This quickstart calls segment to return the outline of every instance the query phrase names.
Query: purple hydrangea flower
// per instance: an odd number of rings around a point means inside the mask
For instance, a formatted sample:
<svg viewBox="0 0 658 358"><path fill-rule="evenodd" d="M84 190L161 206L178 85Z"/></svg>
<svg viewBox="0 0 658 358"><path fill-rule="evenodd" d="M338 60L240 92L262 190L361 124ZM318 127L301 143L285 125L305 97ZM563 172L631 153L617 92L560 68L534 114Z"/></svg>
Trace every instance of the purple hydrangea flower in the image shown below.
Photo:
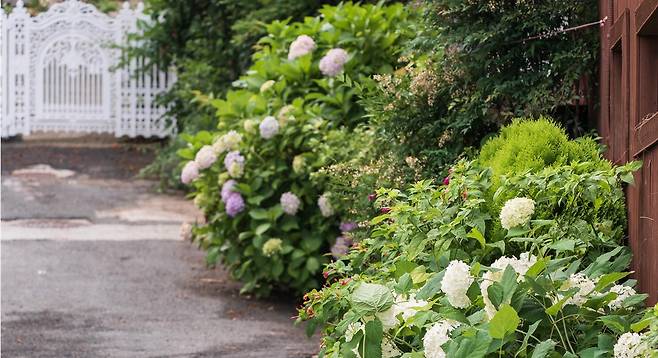
<svg viewBox="0 0 658 358"><path fill-rule="evenodd" d="M234 193L233 189L237 183L234 179L230 179L223 184L221 191L221 198L224 203L226 203L229 197L232 193Z"/></svg>
<svg viewBox="0 0 658 358"><path fill-rule="evenodd" d="M282 194L280 198L280 203L282 207L284 212L289 215L295 215L300 207L301 202L299 198L294 194L290 192L285 192L287 193Z"/></svg>
<svg viewBox="0 0 658 358"><path fill-rule="evenodd" d="M234 192L229 195L226 201L225 206L226 212L229 217L234 217L238 214L243 211L245 207L245 203L243 197L238 193Z"/></svg>
<svg viewBox="0 0 658 358"><path fill-rule="evenodd" d="M342 222L339 227L339 228L341 231L342 232L350 232L354 230L358 227L357 223L352 221L348 221L350 222Z"/></svg>
<svg viewBox="0 0 658 358"><path fill-rule="evenodd" d="M341 237L337 237L335 242L331 249L332 256L337 259L347 254L353 242L350 238L343 236L339 236Z"/></svg>

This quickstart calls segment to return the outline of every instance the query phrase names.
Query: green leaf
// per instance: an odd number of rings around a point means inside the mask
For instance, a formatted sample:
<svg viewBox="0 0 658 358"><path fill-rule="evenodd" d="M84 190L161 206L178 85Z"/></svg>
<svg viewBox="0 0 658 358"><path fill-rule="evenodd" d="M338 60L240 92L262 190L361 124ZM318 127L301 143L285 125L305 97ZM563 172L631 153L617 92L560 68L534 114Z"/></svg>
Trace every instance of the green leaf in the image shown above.
<svg viewBox="0 0 658 358"><path fill-rule="evenodd" d="M599 317L599 321L600 321L607 327L619 334L626 332L627 322L622 316L614 315L609 315L607 316L603 316Z"/></svg>
<svg viewBox="0 0 658 358"><path fill-rule="evenodd" d="M268 218L268 214L267 210L259 208L256 208L249 211L249 215L254 219L257 220L265 220Z"/></svg>
<svg viewBox="0 0 658 358"><path fill-rule="evenodd" d="M538 344L534 350L532 355L531 358L545 358L549 353L553 351L556 344L555 342L549 339L542 342Z"/></svg>
<svg viewBox="0 0 658 358"><path fill-rule="evenodd" d="M255 234L260 236L261 235L267 231L271 226L271 224L269 223L265 223L260 225L254 230Z"/></svg>
<svg viewBox="0 0 658 358"><path fill-rule="evenodd" d="M445 271L440 272L432 275L429 279L416 295L416 298L422 300L428 300L435 296L437 292L439 292L441 286L441 282L443 278Z"/></svg>
<svg viewBox="0 0 658 358"><path fill-rule="evenodd" d="M453 355L449 354L450 357L459 358L480 358L485 357L492 339L485 331L478 331L476 336L466 338L459 342L457 351Z"/></svg>
<svg viewBox="0 0 658 358"><path fill-rule="evenodd" d="M632 324L631 323L630 328L635 332L639 332L643 330L648 327L651 323L652 319L650 318L646 318L640 321Z"/></svg>
<svg viewBox="0 0 658 358"><path fill-rule="evenodd" d="M566 251L573 251L576 243L576 241L572 239L565 239L552 243L549 247L549 248L557 251L557 252Z"/></svg>
<svg viewBox="0 0 658 358"><path fill-rule="evenodd" d="M506 304L502 304L499 309L489 323L489 333L491 337L498 339L503 339L506 335L514 332L518 326L520 322L519 316L515 310L510 305Z"/></svg>
<svg viewBox="0 0 658 358"><path fill-rule="evenodd" d="M526 228L522 227L516 227L509 229L507 234L506 237L507 238L513 237L517 237L525 234L529 232L530 230Z"/></svg>
<svg viewBox="0 0 658 358"><path fill-rule="evenodd" d="M319 260L315 257L309 257L307 260L306 264L306 268L309 272L313 273L317 272L320 268L320 264Z"/></svg>
<svg viewBox="0 0 658 358"><path fill-rule="evenodd" d="M485 238L482 234L477 228L473 227L469 233L467 235L468 238L472 238L477 240L480 244L483 249L485 248L486 244Z"/></svg>
<svg viewBox="0 0 658 358"><path fill-rule="evenodd" d="M383 330L382 323L377 319L368 322L365 327L365 340L362 353L362 357L367 358L382 358L382 353L381 348L383 336Z"/></svg>
<svg viewBox="0 0 658 358"><path fill-rule="evenodd" d="M394 287L397 293L405 293L412 289L413 288L413 284L412 279L409 273L404 273L406 274L402 275Z"/></svg>
<svg viewBox="0 0 658 358"><path fill-rule="evenodd" d="M605 274L599 278L597 283L595 287L595 291L600 292L611 284L629 275L631 273L629 272L613 272L611 273Z"/></svg>
<svg viewBox="0 0 658 358"><path fill-rule="evenodd" d="M569 298L573 296L573 294L569 294L564 297L560 300L545 310L546 313L552 316L555 316L561 309Z"/></svg>
<svg viewBox="0 0 658 358"><path fill-rule="evenodd" d="M365 283L360 283L356 289L352 293L350 297L351 305L355 312L362 315L371 314L384 311L391 307L395 301L390 290L385 286L379 284Z"/></svg>

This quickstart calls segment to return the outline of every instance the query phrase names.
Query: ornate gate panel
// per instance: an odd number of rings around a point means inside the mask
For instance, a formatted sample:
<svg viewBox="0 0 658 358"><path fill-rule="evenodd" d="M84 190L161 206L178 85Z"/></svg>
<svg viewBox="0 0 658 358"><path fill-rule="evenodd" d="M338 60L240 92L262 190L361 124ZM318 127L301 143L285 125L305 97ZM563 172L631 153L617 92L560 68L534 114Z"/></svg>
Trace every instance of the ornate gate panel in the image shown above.
<svg viewBox="0 0 658 358"><path fill-rule="evenodd" d="M155 68L148 72L140 71L138 64L143 64L143 59L137 59L127 66L117 69L121 54L115 45L125 45L127 34L138 31L137 21L144 18L141 4L133 11L126 2L115 19L97 11L93 6L76 0L69 0L52 6L47 12L31 18L21 2L6 19L2 14L2 55L0 63L0 80L2 137L41 131L107 132L120 136L156 136L163 137L171 134L175 124L163 117L167 110L154 101L158 94L169 89L176 78L173 73Z"/></svg>

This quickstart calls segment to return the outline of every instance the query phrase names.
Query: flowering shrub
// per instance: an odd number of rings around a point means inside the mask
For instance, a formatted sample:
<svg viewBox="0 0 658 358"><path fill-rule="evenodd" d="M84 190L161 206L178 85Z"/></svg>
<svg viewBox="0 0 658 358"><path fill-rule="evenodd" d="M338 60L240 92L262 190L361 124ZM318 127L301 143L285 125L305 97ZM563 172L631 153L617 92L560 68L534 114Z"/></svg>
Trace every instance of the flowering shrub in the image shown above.
<svg viewBox="0 0 658 358"><path fill-rule="evenodd" d="M625 222L622 183L631 181L638 163L617 167L600 165L598 156L594 161L577 161L504 176L498 179L499 185L492 196L493 171L475 161L462 161L453 166L450 178L438 187L428 181L418 182L405 192L393 189L377 191L376 205L390 209L371 220L369 236L354 244L347 255L326 267L327 286L307 293L304 305L299 311L299 321L308 321L311 332L320 324L323 328L322 356L355 357L431 357L558 356L575 357L618 356L646 357L654 335L646 330L650 325L642 304L647 295L634 292L635 281L629 278L630 249L620 245ZM503 206L492 204L502 198Z"/></svg>
<svg viewBox="0 0 658 358"><path fill-rule="evenodd" d="M275 22L267 26L269 35L261 40L251 68L222 99L200 96L201 100L215 108L219 122L218 132L200 132L193 136L184 136L190 145L178 154L192 163L180 178L193 187L195 200L206 216L207 224L194 229L199 245L208 251L208 263L221 262L230 269L234 277L244 282L243 291L264 295L274 288L291 288L299 293L319 285L322 265L328 262L330 247L336 243L334 253L347 246L339 237L341 205L325 187L323 178L312 174L331 160L339 160L341 155L325 144L327 138L349 132L348 128L362 121L363 110L357 102L354 87L370 79L374 71L385 71L395 59L401 42L410 37L412 32L407 20L411 13L401 5L356 5L348 3L335 7L324 7L319 17L308 18L302 23Z"/></svg>

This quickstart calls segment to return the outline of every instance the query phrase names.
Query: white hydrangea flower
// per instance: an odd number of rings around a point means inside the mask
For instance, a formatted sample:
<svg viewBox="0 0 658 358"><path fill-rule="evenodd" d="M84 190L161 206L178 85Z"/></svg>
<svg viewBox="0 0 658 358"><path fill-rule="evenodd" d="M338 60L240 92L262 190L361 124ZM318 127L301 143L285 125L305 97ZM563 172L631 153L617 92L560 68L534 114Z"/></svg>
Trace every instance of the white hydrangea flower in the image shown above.
<svg viewBox="0 0 658 358"><path fill-rule="evenodd" d="M243 128L245 131L245 132L253 134L256 133L257 121L252 119L248 119L243 122Z"/></svg>
<svg viewBox="0 0 658 358"><path fill-rule="evenodd" d="M526 252L521 254L519 258L503 256L496 260L491 266L493 269L497 269L497 271L488 271L484 273L480 286L481 293L485 304L485 309L488 319L492 319L497 311L495 307L488 297L488 288L495 282L499 282L502 278L505 269L509 266L511 266L519 276L517 277L517 281L522 281L523 277L531 266L537 262L537 257Z"/></svg>
<svg viewBox="0 0 658 358"><path fill-rule="evenodd" d="M587 301L588 295L594 291L596 285L595 282L583 274L581 273L577 273L571 275L568 280L565 281L560 288L561 290L565 291L575 287L579 288L577 292L565 302L565 305L571 304L581 306ZM559 294L557 298L561 299L565 296Z"/></svg>
<svg viewBox="0 0 658 358"><path fill-rule="evenodd" d="M305 158L301 155L298 155L294 157L292 164L293 171L298 174L302 172L303 172L306 162Z"/></svg>
<svg viewBox="0 0 658 358"><path fill-rule="evenodd" d="M471 302L466 293L468 289L474 280L470 273L470 266L462 261L458 260L452 260L449 264L445 271L445 274L441 282L441 289L446 295L450 304L456 308L467 308Z"/></svg>
<svg viewBox="0 0 658 358"><path fill-rule="evenodd" d="M305 55L313 51L317 47L313 39L307 35L299 35L291 44L289 50L288 56L288 60L293 60L297 58Z"/></svg>
<svg viewBox="0 0 658 358"><path fill-rule="evenodd" d="M381 321L385 331L398 326L399 322L398 317L402 317L403 322L414 316L419 310L428 305L428 302L423 300L417 300L411 297L406 298L402 295L398 295L396 298L395 303L387 310L376 314L377 318Z"/></svg>
<svg viewBox="0 0 658 358"><path fill-rule="evenodd" d="M294 194L290 192L286 192L281 195L280 199L280 203L282 207L284 212L289 215L295 215L297 212L301 203L300 199Z"/></svg>
<svg viewBox="0 0 658 358"><path fill-rule="evenodd" d="M622 308L622 304L624 300L631 296L635 295L637 293L632 287L628 286L619 285L615 285L610 288L610 292L613 292L617 294L617 297L613 301L609 302L608 306L614 310Z"/></svg>
<svg viewBox="0 0 658 358"><path fill-rule="evenodd" d="M359 322L354 322L350 324L349 324L345 332L345 340L346 342L350 342L353 338L355 334L364 328L364 327L363 323Z"/></svg>
<svg viewBox="0 0 658 358"><path fill-rule="evenodd" d="M615 358L647 358L651 356L650 348L648 346L643 340L643 335L628 332L621 335L614 346L613 351Z"/></svg>
<svg viewBox="0 0 658 358"><path fill-rule="evenodd" d="M335 48L328 51L326 55L321 59L319 63L319 67L322 73L326 76L332 77L338 75L343 69L344 65L348 59L348 53L344 50L340 48Z"/></svg>
<svg viewBox="0 0 658 358"><path fill-rule="evenodd" d="M280 126L284 126L288 121L294 119L294 116L291 115L291 112L293 112L295 108L293 105L286 105L280 109L277 115L277 118Z"/></svg>
<svg viewBox="0 0 658 358"><path fill-rule="evenodd" d="M535 204L534 200L527 198L515 198L507 201L501 210L500 217L502 227L508 230L515 227L527 224L534 213L535 208Z"/></svg>
<svg viewBox="0 0 658 358"><path fill-rule="evenodd" d="M206 169L213 165L217 161L217 156L213 148L209 145L205 145L197 152L195 157L195 161L200 169Z"/></svg>
<svg viewBox="0 0 658 358"><path fill-rule="evenodd" d="M459 326L459 322L448 320L444 320L436 323L429 329L423 338L423 343L425 358L445 358L446 356L445 352L441 346L450 340L450 332Z"/></svg>
<svg viewBox="0 0 658 358"><path fill-rule="evenodd" d="M197 163L193 161L189 161L183 168L181 174L181 182L185 184L189 184L199 176L199 167Z"/></svg>
<svg viewBox="0 0 658 358"><path fill-rule="evenodd" d="M266 116L263 120L259 125L260 136L264 139L270 139L274 137L278 133L279 129L279 123L275 118L271 116Z"/></svg>
<svg viewBox="0 0 658 358"><path fill-rule="evenodd" d="M219 154L233 150L237 150L240 145L240 142L242 142L242 135L232 129L231 131L216 139L212 146L216 154Z"/></svg>
<svg viewBox="0 0 658 358"><path fill-rule="evenodd" d="M262 84L260 88L260 92L263 93L267 91L273 87L275 83L275 81L273 80L268 80Z"/></svg>
<svg viewBox="0 0 658 358"><path fill-rule="evenodd" d="M398 357L403 354L402 353L397 347L390 339L387 338L383 338L381 344L382 358L393 358Z"/></svg>
<svg viewBox="0 0 658 358"><path fill-rule="evenodd" d="M333 215L334 214L334 210L330 200L330 194L328 193L324 193L318 200L317 204L320 209L321 213L324 217L329 217Z"/></svg>

